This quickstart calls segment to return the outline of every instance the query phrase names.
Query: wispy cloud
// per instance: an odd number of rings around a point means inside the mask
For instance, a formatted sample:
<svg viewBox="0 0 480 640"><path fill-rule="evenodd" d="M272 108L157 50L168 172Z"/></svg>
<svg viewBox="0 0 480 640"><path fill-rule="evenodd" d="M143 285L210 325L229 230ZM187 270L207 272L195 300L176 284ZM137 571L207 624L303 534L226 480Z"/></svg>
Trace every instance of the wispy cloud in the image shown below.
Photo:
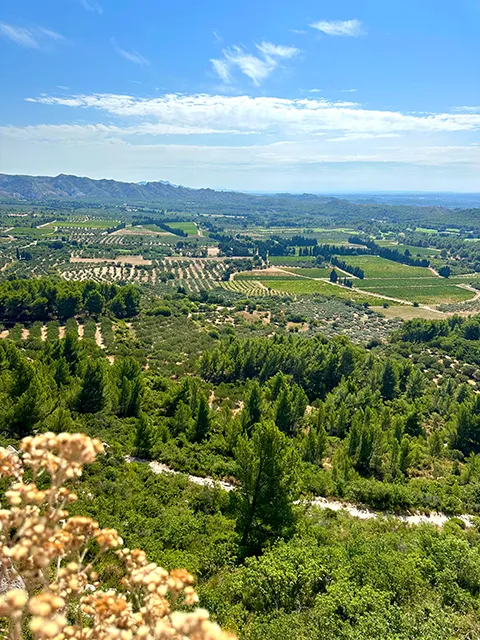
<svg viewBox="0 0 480 640"><path fill-rule="evenodd" d="M252 80L255 86L259 86L278 66L282 59L290 59L297 55L300 51L295 47L282 45L278 45L265 41L255 45L261 56L255 55L238 46L223 50L223 57L219 59L211 59L211 63L216 74L226 83L232 82L234 70L238 70Z"/></svg>
<svg viewBox="0 0 480 640"><path fill-rule="evenodd" d="M214 37L217 42L222 42L222 38L218 33L216 30L212 30L212 33Z"/></svg>
<svg viewBox="0 0 480 640"><path fill-rule="evenodd" d="M28 29L4 23L0 23L0 36L14 42L19 45L27 48L36 49L40 49L54 42L61 43L67 41L62 35L52 30L37 26Z"/></svg>
<svg viewBox="0 0 480 640"><path fill-rule="evenodd" d="M223 82L228 83L231 81L229 62L223 59L212 59L211 62L215 72L220 78Z"/></svg>
<svg viewBox="0 0 480 640"><path fill-rule="evenodd" d="M310 24L311 27L320 31L329 36L359 37L365 34L361 21L354 19L353 20L339 21L320 21Z"/></svg>
<svg viewBox="0 0 480 640"><path fill-rule="evenodd" d="M480 113L480 106L461 106L457 107L454 107L454 111L461 113Z"/></svg>
<svg viewBox="0 0 480 640"><path fill-rule="evenodd" d="M216 95L180 95L170 94L155 98L137 98L127 95L93 94L64 97L46 96L26 99L30 102L80 108L96 109L120 117L144 118L148 121L155 120L158 124L226 131L276 133L288 136L295 136L334 132L338 135L360 135L375 136L389 134L452 133L463 131L480 131L480 113L432 113L421 115L391 111L367 109L351 102L335 102L314 98L308 98L293 100L284 98Z"/></svg>
<svg viewBox="0 0 480 640"><path fill-rule="evenodd" d="M352 89L347 89L341 90L341 92L346 93L355 93L359 90L354 88Z"/></svg>
<svg viewBox="0 0 480 640"><path fill-rule="evenodd" d="M267 58L291 58L297 55L299 52L298 48L292 46L276 45L272 43L263 41L265 42L256 45L257 49Z"/></svg>
<svg viewBox="0 0 480 640"><path fill-rule="evenodd" d="M79 0L80 4L82 5L84 9L88 11L95 12L101 15L103 13L103 9L101 5L95 0Z"/></svg>
<svg viewBox="0 0 480 640"><path fill-rule="evenodd" d="M149 65L151 62L139 53L135 51L128 51L120 47L112 37L111 42L114 48L118 55L131 62L142 66Z"/></svg>

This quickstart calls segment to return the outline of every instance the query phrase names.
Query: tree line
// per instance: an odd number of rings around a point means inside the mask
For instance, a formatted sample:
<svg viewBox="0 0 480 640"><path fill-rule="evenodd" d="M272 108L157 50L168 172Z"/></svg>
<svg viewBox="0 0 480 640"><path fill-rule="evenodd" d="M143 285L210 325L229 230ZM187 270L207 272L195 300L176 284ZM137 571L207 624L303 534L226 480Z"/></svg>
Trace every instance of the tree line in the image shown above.
<svg viewBox="0 0 480 640"><path fill-rule="evenodd" d="M107 311L119 318L132 317L138 314L140 307L140 291L133 285L119 286L91 281L83 282L72 282L58 281L51 279L9 280L0 283L0 321L7 323L43 321L54 319L66 320L80 314L87 314L97 316Z"/></svg>

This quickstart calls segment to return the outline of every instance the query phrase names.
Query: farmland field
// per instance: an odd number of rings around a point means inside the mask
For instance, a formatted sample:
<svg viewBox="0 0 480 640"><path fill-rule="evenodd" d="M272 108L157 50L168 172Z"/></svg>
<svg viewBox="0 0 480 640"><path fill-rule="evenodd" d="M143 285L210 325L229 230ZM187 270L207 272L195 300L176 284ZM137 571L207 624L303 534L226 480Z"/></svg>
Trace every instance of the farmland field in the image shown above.
<svg viewBox="0 0 480 640"><path fill-rule="evenodd" d="M198 229L196 225L192 222L172 222L167 224L173 228L179 229L190 235L194 236L198 235Z"/></svg>
<svg viewBox="0 0 480 640"><path fill-rule="evenodd" d="M60 220L49 223L45 228L55 228L55 227L68 229L69 228L92 229L105 229L114 227L119 224L119 220L93 219L86 220Z"/></svg>
<svg viewBox="0 0 480 640"><path fill-rule="evenodd" d="M364 270L366 278L396 279L401 278L427 278L432 279L437 277L428 268L422 267L414 267L395 262L378 256L363 255L361 256L350 256L344 261L353 266L357 266Z"/></svg>
<svg viewBox="0 0 480 640"><path fill-rule="evenodd" d="M396 249L403 254L407 249L414 256L418 255L423 256L435 256L439 254L441 250L427 247L420 247L401 243L397 243L387 240L377 242L378 246L387 247L394 249Z"/></svg>
<svg viewBox="0 0 480 640"><path fill-rule="evenodd" d="M471 291L456 286L445 279L435 278L416 279L408 278L401 280L389 278L383 279L366 279L360 282L355 280L354 285L364 290L383 295L411 301L416 301L423 304L435 304L466 301L474 297L475 294Z"/></svg>
<svg viewBox="0 0 480 640"><path fill-rule="evenodd" d="M315 267L310 268L286 268L285 271L287 271L298 276L304 276L310 278L328 278L331 272L331 268Z"/></svg>
<svg viewBox="0 0 480 640"><path fill-rule="evenodd" d="M337 297L341 299L352 300L359 302L367 302L371 304L381 304L388 301L343 287L333 285L322 280L313 280L305 278L300 278L296 276L288 277L283 278L281 277L258 277L257 279L237 280L221 284L226 288L234 289L241 286L241 290L247 293L254 290L260 293L251 293L248 295L268 295L268 292L275 294L296 294L301 295L314 294L318 294Z"/></svg>
<svg viewBox="0 0 480 640"><path fill-rule="evenodd" d="M293 266L300 265L304 264L309 266L313 266L315 262L315 258L310 256L269 256L268 261L271 264L275 266Z"/></svg>

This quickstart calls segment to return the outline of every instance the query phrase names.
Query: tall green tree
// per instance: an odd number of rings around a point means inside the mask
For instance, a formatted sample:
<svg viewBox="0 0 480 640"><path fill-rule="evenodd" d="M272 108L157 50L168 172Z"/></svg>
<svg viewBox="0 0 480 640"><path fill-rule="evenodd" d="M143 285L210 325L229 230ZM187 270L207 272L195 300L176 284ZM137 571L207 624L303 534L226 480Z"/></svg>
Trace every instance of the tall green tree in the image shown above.
<svg viewBox="0 0 480 640"><path fill-rule="evenodd" d="M292 508L297 490L298 453L286 436L270 421L263 421L255 427L251 439L245 436L241 437L235 450L235 457L240 488L235 492L233 499L237 517L237 527L240 537L240 553L245 556L258 554L269 540L287 536L292 532L294 517Z"/></svg>
<svg viewBox="0 0 480 640"><path fill-rule="evenodd" d="M116 362L113 372L117 398L117 415L124 417L134 417L139 415L141 408L141 403L143 391L143 382L141 366L135 358L129 356Z"/></svg>
<svg viewBox="0 0 480 640"><path fill-rule="evenodd" d="M146 414L142 413L137 422L134 445L135 451L135 455L140 458L150 459L152 446L153 442L151 424L150 426L149 420Z"/></svg>
<svg viewBox="0 0 480 640"><path fill-rule="evenodd" d="M254 426L256 424L260 422L262 415L262 393L260 385L257 380L251 382L245 401L245 406L242 415L242 420L245 431L250 433Z"/></svg>
<svg viewBox="0 0 480 640"><path fill-rule="evenodd" d="M87 362L82 378L82 383L76 405L77 411L84 414L91 413L95 413L100 411L105 407L106 401L106 372L103 360L95 360L90 358Z"/></svg>
<svg viewBox="0 0 480 640"><path fill-rule="evenodd" d="M285 387L280 393L276 402L274 410L276 426L284 433L290 435L294 435L295 427L295 417L291 394L288 388Z"/></svg>
<svg viewBox="0 0 480 640"><path fill-rule="evenodd" d="M398 382L398 378L396 370L394 365L391 359L387 359L383 372L381 382L381 389L380 389L382 397L386 400L393 400L396 395Z"/></svg>
<svg viewBox="0 0 480 640"><path fill-rule="evenodd" d="M209 405L208 404L208 400L205 394L201 393L199 397L194 430L194 442L202 442L209 435L211 421Z"/></svg>
<svg viewBox="0 0 480 640"><path fill-rule="evenodd" d="M105 299L103 296L98 290L94 289L88 293L84 303L85 309L90 315L98 316L102 314L105 304Z"/></svg>

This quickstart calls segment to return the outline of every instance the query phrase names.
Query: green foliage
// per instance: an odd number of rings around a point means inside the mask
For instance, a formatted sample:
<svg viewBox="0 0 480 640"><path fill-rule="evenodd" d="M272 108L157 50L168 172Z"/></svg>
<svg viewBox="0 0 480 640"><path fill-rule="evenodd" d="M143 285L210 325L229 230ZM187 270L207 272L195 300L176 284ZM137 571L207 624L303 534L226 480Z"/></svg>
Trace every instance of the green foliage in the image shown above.
<svg viewBox="0 0 480 640"><path fill-rule="evenodd" d="M94 315L100 315L107 302L112 313L118 317L132 317L138 314L140 309L140 291L132 285L121 287L114 285L98 284L94 282L73 282L57 281L45 278L36 278L24 280L8 280L0 283L0 320L9 323L20 321L24 322L45 321L57 318L64 320L85 312ZM116 305L111 306L115 300L124 305L121 309Z"/></svg>
<svg viewBox="0 0 480 640"><path fill-rule="evenodd" d="M250 439L244 436L240 438L235 453L237 468L237 475L241 488L234 494L234 507L238 515L238 527L241 551L245 555L251 555L259 552L268 541L287 535L294 522L292 503L296 493L298 457L296 451L283 433L271 422L263 422L256 426Z"/></svg>
<svg viewBox="0 0 480 640"><path fill-rule="evenodd" d="M99 412L105 407L106 401L106 370L105 363L101 360L90 358L87 362L82 373L82 382L76 404L77 411L87 414Z"/></svg>

